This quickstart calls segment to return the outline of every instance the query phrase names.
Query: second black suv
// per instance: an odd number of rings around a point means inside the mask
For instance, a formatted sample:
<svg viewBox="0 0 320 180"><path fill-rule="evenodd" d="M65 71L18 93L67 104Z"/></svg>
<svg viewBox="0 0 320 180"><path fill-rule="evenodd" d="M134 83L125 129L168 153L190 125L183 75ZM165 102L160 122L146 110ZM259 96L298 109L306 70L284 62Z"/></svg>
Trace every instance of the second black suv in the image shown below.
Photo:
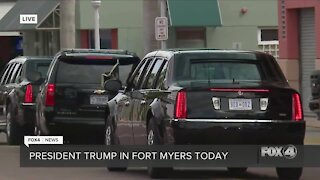
<svg viewBox="0 0 320 180"><path fill-rule="evenodd" d="M14 59L9 62L2 73L1 79L0 94L0 105L1 109L0 111L1 115L0 124L0 130L6 131L7 137L7 142L10 144L18 144L22 143L23 135L33 135L33 130L35 119L35 98L38 92L39 86L43 81L46 76L48 68L53 57L42 57L22 56Z"/></svg>
<svg viewBox="0 0 320 180"><path fill-rule="evenodd" d="M140 60L134 53L122 50L101 50L79 49L65 50L60 52L55 56L49 69L48 76L44 83L40 88L40 92L37 98L36 110L37 108L35 132L38 135L64 135L65 138L72 138L72 143L99 143L99 138L103 143L103 128L104 122L105 106L109 99L113 98L114 94L106 92L103 88L103 84L105 80L113 77L108 77L110 71L119 73L115 75L125 82L127 78ZM87 136L91 138L89 142L84 141ZM118 67L119 71L114 71L114 67ZM72 137L77 136L77 138Z"/></svg>

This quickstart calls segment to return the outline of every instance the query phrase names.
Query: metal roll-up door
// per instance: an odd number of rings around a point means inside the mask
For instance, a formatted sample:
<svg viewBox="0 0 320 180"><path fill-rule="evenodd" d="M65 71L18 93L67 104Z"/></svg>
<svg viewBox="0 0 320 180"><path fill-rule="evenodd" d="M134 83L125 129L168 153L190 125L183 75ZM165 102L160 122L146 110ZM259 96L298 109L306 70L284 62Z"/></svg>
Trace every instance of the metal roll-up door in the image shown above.
<svg viewBox="0 0 320 180"><path fill-rule="evenodd" d="M311 95L310 76L311 72L315 69L316 49L315 32L315 20L314 9L312 8L307 8L305 9L301 9L300 14L300 48L301 52L300 61L300 71L301 69L300 76L301 84L300 88L302 96L303 106L304 112L306 116L315 115L313 114L312 114L308 106L308 105Z"/></svg>

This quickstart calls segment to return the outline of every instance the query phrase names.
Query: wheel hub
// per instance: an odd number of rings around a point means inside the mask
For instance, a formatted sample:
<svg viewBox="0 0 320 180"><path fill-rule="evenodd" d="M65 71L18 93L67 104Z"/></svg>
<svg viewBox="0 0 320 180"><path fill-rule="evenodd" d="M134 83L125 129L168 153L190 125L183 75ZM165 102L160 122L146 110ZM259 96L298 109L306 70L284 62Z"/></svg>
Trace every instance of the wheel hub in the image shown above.
<svg viewBox="0 0 320 180"><path fill-rule="evenodd" d="M154 134L153 130L150 130L148 134L148 145L153 145L154 141Z"/></svg>
<svg viewBox="0 0 320 180"><path fill-rule="evenodd" d="M108 126L105 132L105 141L106 145L111 145L111 128L112 127Z"/></svg>
<svg viewBox="0 0 320 180"><path fill-rule="evenodd" d="M11 135L11 114L9 113L7 114L7 118L6 129L7 137L10 137Z"/></svg>

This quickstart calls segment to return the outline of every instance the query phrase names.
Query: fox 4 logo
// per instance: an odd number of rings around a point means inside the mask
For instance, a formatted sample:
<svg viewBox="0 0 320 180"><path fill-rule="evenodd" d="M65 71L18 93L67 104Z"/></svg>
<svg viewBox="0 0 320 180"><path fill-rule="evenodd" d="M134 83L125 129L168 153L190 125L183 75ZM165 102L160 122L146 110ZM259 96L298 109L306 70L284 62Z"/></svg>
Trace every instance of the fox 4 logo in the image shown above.
<svg viewBox="0 0 320 180"><path fill-rule="evenodd" d="M292 159L296 157L297 153L297 148L295 146L291 145L286 145L288 146L265 146L261 147L261 156L264 157L268 156L269 157L284 157L288 159Z"/></svg>

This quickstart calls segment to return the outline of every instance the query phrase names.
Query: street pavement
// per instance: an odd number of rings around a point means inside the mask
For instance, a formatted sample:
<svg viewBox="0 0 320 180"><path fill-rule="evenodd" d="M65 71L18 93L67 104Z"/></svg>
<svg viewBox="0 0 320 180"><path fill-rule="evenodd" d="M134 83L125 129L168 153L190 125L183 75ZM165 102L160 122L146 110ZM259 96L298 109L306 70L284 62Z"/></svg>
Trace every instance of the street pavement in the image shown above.
<svg viewBox="0 0 320 180"><path fill-rule="evenodd" d="M130 169L125 172L110 172L105 169L107 168L21 168L20 166L19 147L6 145L5 135L3 132L0 136L0 180L58 180L56 179L63 180L107 180L138 180L149 179L146 168L138 168ZM170 174L168 179L229 179L270 179L268 180L277 179L277 176L274 168L249 168L247 173L239 177L237 177L229 173L223 167L218 169L208 169L202 170L192 169L179 169ZM307 131L305 140L305 144L320 144L320 121L313 118L306 118L307 124ZM318 180L320 176L320 167L318 168L305 168L301 179L306 180Z"/></svg>

